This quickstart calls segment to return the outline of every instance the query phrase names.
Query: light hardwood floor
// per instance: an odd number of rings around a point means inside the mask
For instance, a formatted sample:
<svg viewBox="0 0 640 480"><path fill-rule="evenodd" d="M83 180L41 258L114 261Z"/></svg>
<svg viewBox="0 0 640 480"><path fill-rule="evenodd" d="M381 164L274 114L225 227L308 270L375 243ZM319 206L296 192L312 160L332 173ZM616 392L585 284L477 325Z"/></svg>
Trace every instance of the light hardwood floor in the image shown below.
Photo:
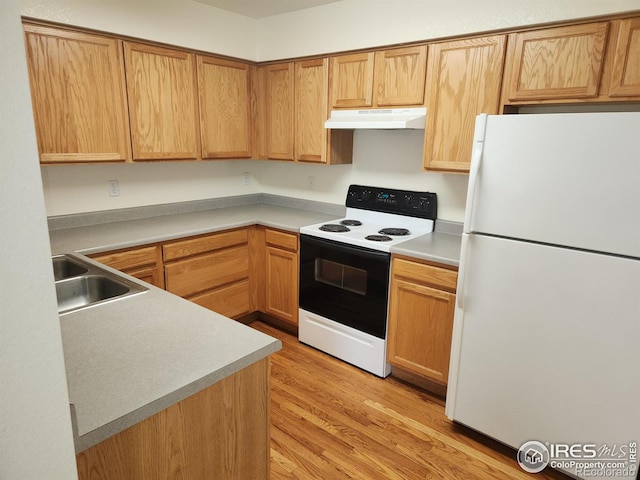
<svg viewBox="0 0 640 480"><path fill-rule="evenodd" d="M271 480L296 479L332 480L347 479L375 480L379 479L406 480L429 479L490 480L513 479L569 479L564 475L549 469L539 475L531 475L522 471L515 460L515 451L448 420L444 413L444 400L393 378L381 379L298 342L297 338L261 322L252 322L250 326L281 340L284 348L271 357Z"/></svg>

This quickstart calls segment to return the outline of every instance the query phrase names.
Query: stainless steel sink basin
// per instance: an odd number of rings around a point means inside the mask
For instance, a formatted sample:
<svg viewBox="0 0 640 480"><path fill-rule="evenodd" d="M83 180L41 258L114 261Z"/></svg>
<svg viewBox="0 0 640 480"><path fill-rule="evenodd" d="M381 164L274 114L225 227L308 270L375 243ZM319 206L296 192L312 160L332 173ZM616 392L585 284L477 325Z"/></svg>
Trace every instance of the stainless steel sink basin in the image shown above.
<svg viewBox="0 0 640 480"><path fill-rule="evenodd" d="M53 257L55 284L58 303L58 313L62 314L120 299L128 296L146 291L146 287L78 258L67 255Z"/></svg>
<svg viewBox="0 0 640 480"><path fill-rule="evenodd" d="M69 256L58 256L52 258L53 264L55 282L57 281L77 276L88 273L88 269L83 266Z"/></svg>

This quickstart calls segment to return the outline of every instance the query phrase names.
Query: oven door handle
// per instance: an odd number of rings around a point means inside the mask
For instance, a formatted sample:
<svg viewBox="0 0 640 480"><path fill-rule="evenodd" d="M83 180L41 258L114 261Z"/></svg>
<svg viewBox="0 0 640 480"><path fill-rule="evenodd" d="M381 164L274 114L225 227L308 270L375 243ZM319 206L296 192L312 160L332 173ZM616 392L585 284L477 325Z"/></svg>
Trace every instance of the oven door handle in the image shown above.
<svg viewBox="0 0 640 480"><path fill-rule="evenodd" d="M378 260L387 260L391 257L389 253L377 251L334 241L315 237L305 234L300 235L301 248L305 243L327 248L349 254L356 254L361 257Z"/></svg>

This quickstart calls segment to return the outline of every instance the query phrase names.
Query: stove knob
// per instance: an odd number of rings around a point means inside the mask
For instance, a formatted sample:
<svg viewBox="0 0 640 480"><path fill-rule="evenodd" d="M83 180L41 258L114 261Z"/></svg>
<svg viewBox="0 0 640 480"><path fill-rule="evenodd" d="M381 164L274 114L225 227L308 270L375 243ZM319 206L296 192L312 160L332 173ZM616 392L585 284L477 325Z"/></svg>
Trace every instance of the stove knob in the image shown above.
<svg viewBox="0 0 640 480"><path fill-rule="evenodd" d="M411 195L405 195L405 201L406 205L413 208L414 206L415 208L415 198Z"/></svg>

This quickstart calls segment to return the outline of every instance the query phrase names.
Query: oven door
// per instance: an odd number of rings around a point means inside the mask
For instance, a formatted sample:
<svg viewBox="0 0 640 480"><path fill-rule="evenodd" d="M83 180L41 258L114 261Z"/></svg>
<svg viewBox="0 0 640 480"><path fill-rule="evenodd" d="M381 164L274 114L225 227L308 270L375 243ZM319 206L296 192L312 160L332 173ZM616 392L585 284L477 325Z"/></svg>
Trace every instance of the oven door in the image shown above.
<svg viewBox="0 0 640 480"><path fill-rule="evenodd" d="M387 304L389 281L390 254L347 244L318 238L303 234L300 238L300 265L299 302L300 308L336 322L383 339L386 337Z"/></svg>

